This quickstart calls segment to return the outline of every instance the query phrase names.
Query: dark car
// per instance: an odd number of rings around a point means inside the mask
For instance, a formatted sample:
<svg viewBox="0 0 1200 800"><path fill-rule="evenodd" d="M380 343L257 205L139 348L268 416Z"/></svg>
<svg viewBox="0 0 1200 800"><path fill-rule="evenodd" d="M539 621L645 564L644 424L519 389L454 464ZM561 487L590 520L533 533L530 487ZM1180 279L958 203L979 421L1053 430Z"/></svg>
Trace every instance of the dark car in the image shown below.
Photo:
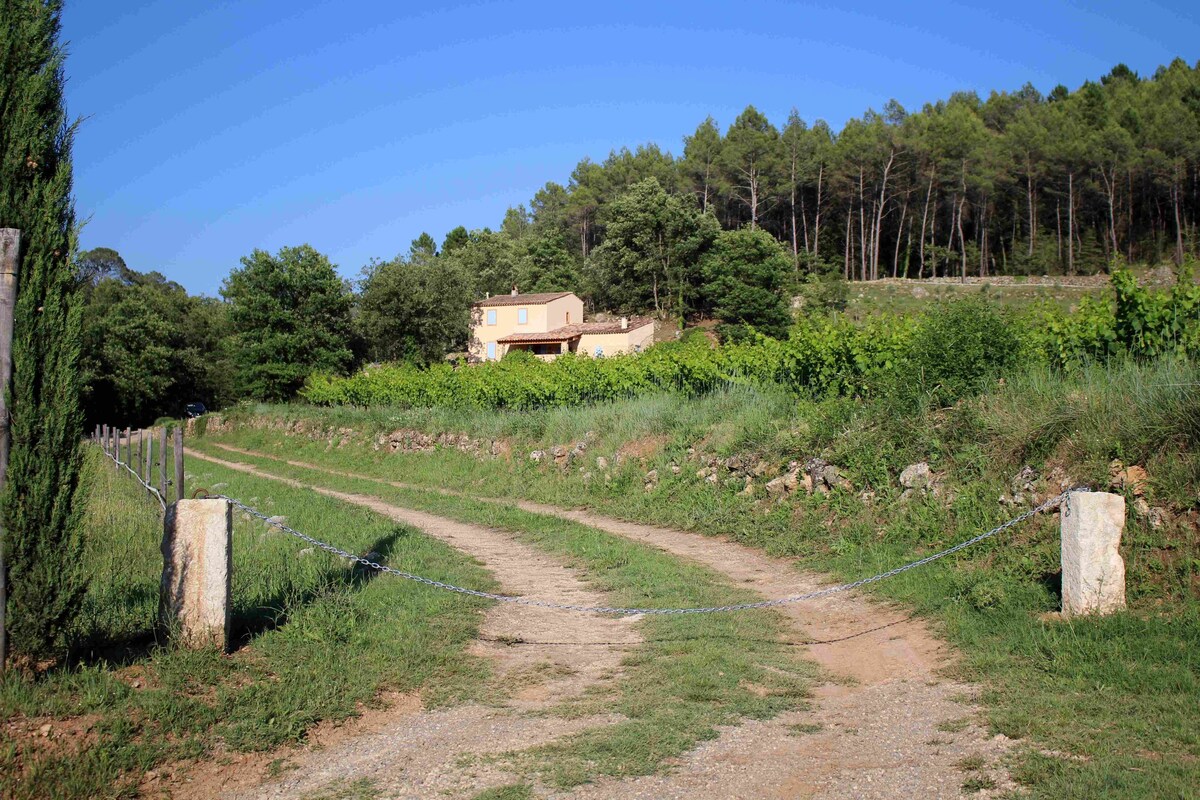
<svg viewBox="0 0 1200 800"><path fill-rule="evenodd" d="M186 415L190 418L196 418L206 413L206 408L204 404L199 402L192 403L189 403L185 408Z"/></svg>

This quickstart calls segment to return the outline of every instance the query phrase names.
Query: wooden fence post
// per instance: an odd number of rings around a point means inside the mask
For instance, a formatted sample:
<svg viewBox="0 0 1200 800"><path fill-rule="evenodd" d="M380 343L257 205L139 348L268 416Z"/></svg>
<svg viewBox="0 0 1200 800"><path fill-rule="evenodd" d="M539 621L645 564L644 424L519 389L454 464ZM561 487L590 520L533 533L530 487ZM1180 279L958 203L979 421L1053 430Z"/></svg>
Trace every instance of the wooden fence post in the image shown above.
<svg viewBox="0 0 1200 800"><path fill-rule="evenodd" d="M175 427L174 434L174 463L176 496L177 500L181 500L185 497L184 490L184 456L183 433L182 425Z"/></svg>
<svg viewBox="0 0 1200 800"><path fill-rule="evenodd" d="M153 447L153 429L147 431L143 431L145 438L145 448L144 461L142 466L143 480L149 487L151 484L151 467Z"/></svg>
<svg viewBox="0 0 1200 800"><path fill-rule="evenodd" d="M103 451L107 456L109 449L108 425L106 424L101 426L101 432L100 443Z"/></svg>
<svg viewBox="0 0 1200 800"><path fill-rule="evenodd" d="M1125 569L1119 546L1125 522L1125 501L1123 496L1104 492L1071 492L1061 511L1062 610L1064 616L1088 614L1108 614L1125 608Z"/></svg>
<svg viewBox="0 0 1200 800"><path fill-rule="evenodd" d="M123 460L126 465L133 463L133 448L132 431L131 427L126 427L125 432L125 437L126 447L125 445L126 456Z"/></svg>
<svg viewBox="0 0 1200 800"><path fill-rule="evenodd" d="M138 439L137 459L131 465L133 468L135 474L140 474L141 468L141 464L143 460L144 450L143 431L139 427L137 441Z"/></svg>
<svg viewBox="0 0 1200 800"><path fill-rule="evenodd" d="M167 490L167 431L164 424L160 429L160 433L159 440L160 444L159 451L159 489L164 503L168 501Z"/></svg>
<svg viewBox="0 0 1200 800"><path fill-rule="evenodd" d="M21 233L17 228L1 228L0 233L0 493L6 484L10 442L9 433L9 412L7 391L11 375L12 353L13 318L17 292L18 266ZM0 675L4 674L8 651L6 610L7 600L6 567L4 548L7 531L2 518L0 518Z"/></svg>
<svg viewBox="0 0 1200 800"><path fill-rule="evenodd" d="M182 646L193 648L217 646L227 651L229 644L230 611L232 508L228 501L219 499L177 500L169 506L164 517L164 533L161 547L164 563L160 587L160 624Z"/></svg>

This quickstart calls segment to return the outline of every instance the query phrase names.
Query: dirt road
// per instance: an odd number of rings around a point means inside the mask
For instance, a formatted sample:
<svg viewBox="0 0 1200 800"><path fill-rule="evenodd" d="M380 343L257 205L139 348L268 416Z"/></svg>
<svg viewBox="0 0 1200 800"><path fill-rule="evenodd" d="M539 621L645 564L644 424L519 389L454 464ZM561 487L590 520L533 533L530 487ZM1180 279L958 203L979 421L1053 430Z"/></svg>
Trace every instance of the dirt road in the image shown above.
<svg viewBox="0 0 1200 800"><path fill-rule="evenodd" d="M952 654L922 623L902 611L848 592L782 607L809 656L827 670L829 681L818 687L813 711L786 713L772 720L748 722L722 731L720 736L678 759L666 774L626 780L602 780L562 796L585 798L831 798L960 797L968 777L986 787L974 797L987 797L1013 787L1001 763L1011 743L1002 737L991 737L978 724L978 708L972 703L975 687L946 679L941 673ZM700 563L770 600L793 596L823 585L822 577L798 570L796 564L725 539L618 520L587 511L563 509L528 502L476 497L482 501L509 504L527 511L567 519L659 548L678 557ZM473 533L445 540L479 557L507 588L528 585L506 575L515 567L496 543L482 550L477 541L505 539L503 532ZM375 498L312 487L316 491L370 507L428 530L463 524L396 507ZM413 489L430 489L341 471L218 444L226 451L358 479ZM536 626L555 623L522 618L508 620L533 651L540 635L562 635ZM388 733L380 733L368 743L349 744L365 754L388 751ZM616 634L591 625L614 624L611 620L590 619L587 626L574 626L575 631L599 638ZM327 752L313 758L329 764L322 774L336 775L337 753ZM270 478L269 472L224 460L224 465ZM984 763L984 768L964 773L964 759ZM529 593L549 599L547 588L540 583ZM519 558L547 558L543 555L509 553ZM264 786L262 796L282 796ZM547 729L561 723L541 718ZM559 593L578 591L562 583ZM218 460L206 454L190 451L195 457Z"/></svg>

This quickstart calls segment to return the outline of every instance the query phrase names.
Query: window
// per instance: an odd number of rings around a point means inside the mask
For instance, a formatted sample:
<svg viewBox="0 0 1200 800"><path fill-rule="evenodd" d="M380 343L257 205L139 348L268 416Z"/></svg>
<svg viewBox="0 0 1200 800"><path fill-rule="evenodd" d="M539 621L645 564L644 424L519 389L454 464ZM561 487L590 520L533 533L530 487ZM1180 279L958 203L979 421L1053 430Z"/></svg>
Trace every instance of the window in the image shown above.
<svg viewBox="0 0 1200 800"><path fill-rule="evenodd" d="M568 310L565 315L565 324L569 325L571 321L570 318L570 313Z"/></svg>
<svg viewBox="0 0 1200 800"><path fill-rule="evenodd" d="M517 320L518 324L522 325L527 324L527 308L519 308L517 314Z"/></svg>
<svg viewBox="0 0 1200 800"><path fill-rule="evenodd" d="M492 360L496 359L496 342L488 342L486 348L487 355L487 359ZM489 312L493 314L495 312Z"/></svg>
<svg viewBox="0 0 1200 800"><path fill-rule="evenodd" d="M487 325L497 325L497 313L495 309L491 309L487 311Z"/></svg>

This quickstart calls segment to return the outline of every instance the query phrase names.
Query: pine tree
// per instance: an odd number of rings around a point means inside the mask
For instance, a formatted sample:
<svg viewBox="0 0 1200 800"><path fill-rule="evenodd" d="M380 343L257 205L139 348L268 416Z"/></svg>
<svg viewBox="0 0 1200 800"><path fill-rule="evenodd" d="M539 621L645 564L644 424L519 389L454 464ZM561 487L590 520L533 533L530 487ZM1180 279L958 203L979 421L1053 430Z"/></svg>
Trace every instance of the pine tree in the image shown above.
<svg viewBox="0 0 1200 800"><path fill-rule="evenodd" d="M5 551L9 577L8 628L13 650L38 659L61 652L70 623L87 584L77 564L82 547L79 498L82 424L79 377L80 309L72 264L76 232L72 193L71 149L75 125L68 121L64 103L64 50L59 43L61 3L54 0L0 0L0 227L19 228L22 233L17 299L14 314L13 369L10 387L11 449L7 483L0 505L6 532Z"/></svg>

